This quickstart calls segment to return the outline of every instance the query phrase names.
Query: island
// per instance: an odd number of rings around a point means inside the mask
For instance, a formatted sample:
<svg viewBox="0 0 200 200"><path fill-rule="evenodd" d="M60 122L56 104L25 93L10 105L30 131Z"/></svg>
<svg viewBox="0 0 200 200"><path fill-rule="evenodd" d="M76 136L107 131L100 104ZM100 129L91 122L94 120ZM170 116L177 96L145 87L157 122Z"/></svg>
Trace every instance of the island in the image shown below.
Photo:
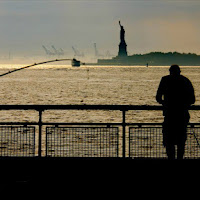
<svg viewBox="0 0 200 200"><path fill-rule="evenodd" d="M136 54L129 56L128 56L124 59L120 59L116 57L115 57L111 59L98 59L97 65L107 65L132 66L169 66L173 64L177 64L183 66L200 66L200 55L198 55L194 53L189 53L169 52L165 53L163 52L149 52L151 53L143 54Z"/></svg>

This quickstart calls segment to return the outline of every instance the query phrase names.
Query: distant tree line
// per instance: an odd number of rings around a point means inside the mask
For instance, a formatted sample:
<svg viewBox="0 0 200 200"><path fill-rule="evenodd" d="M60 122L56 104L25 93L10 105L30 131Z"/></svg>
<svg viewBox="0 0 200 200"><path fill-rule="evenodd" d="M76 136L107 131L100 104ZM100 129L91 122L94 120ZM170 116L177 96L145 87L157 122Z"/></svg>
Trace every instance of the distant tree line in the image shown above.
<svg viewBox="0 0 200 200"><path fill-rule="evenodd" d="M143 54L136 54L129 56L128 55L127 62L133 63L137 65L146 65L148 62L148 65L160 66L167 65L177 64L181 65L190 66L200 66L200 55L198 55L194 53L188 53L170 52L165 53L163 52L149 52L151 53Z"/></svg>

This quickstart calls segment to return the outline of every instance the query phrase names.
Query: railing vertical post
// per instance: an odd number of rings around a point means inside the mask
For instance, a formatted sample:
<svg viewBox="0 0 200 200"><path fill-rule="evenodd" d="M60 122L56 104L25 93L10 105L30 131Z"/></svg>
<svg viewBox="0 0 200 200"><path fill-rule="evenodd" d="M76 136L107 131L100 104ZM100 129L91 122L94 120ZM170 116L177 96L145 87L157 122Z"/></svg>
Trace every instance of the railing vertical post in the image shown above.
<svg viewBox="0 0 200 200"><path fill-rule="evenodd" d="M125 154L126 150L126 111L124 110L122 110L122 115L123 121L122 121L123 135L123 140L122 143L123 141L122 149L122 154L124 159L126 156Z"/></svg>
<svg viewBox="0 0 200 200"><path fill-rule="evenodd" d="M42 110L39 110L39 136L38 151L38 156L41 157L41 153L42 149L41 150L42 144Z"/></svg>

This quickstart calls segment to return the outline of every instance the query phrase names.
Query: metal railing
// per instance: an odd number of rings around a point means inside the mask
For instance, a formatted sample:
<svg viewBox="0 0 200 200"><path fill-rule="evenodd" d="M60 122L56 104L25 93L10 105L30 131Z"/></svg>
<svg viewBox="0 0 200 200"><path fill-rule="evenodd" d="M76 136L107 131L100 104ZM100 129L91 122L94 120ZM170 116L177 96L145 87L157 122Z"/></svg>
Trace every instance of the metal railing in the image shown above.
<svg viewBox="0 0 200 200"><path fill-rule="evenodd" d="M158 125L150 125L146 126L134 127L129 128L129 157L136 158L167 158L166 151L166 150L163 145L162 132L162 126L157 124ZM185 148L185 152L184 157L189 159L193 159L200 158L200 143L199 145L200 137L200 126L196 125L190 124L187 129L187 138Z"/></svg>
<svg viewBox="0 0 200 200"><path fill-rule="evenodd" d="M165 149L162 144L162 123L133 123L127 122L126 113L132 110L137 111L141 110L150 111L162 110L162 106L150 106L144 105L140 106L130 105L0 105L0 111L15 110L33 110L38 112L38 122L0 122L0 157L85 157L113 157L146 158L166 158L166 154ZM83 122L79 123L65 122L43 122L43 112L52 110L84 110L121 111L121 122L97 123L89 123ZM190 123L188 126L188 137L185 149L185 158L200 158L200 123ZM189 110L200 110L200 106L191 106Z"/></svg>
<svg viewBox="0 0 200 200"><path fill-rule="evenodd" d="M119 152L118 143L118 128L114 127L110 128L104 127L46 127L46 156L51 157L89 157L118 157Z"/></svg>

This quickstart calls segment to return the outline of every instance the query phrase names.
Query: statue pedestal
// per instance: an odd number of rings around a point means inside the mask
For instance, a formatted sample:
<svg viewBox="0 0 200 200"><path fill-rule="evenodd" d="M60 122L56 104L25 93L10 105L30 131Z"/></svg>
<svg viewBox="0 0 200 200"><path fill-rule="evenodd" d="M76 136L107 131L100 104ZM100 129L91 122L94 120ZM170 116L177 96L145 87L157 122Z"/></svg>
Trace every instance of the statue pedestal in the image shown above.
<svg viewBox="0 0 200 200"><path fill-rule="evenodd" d="M119 48L118 57L126 57L127 55L127 46L125 42L125 41L121 42L120 41Z"/></svg>

